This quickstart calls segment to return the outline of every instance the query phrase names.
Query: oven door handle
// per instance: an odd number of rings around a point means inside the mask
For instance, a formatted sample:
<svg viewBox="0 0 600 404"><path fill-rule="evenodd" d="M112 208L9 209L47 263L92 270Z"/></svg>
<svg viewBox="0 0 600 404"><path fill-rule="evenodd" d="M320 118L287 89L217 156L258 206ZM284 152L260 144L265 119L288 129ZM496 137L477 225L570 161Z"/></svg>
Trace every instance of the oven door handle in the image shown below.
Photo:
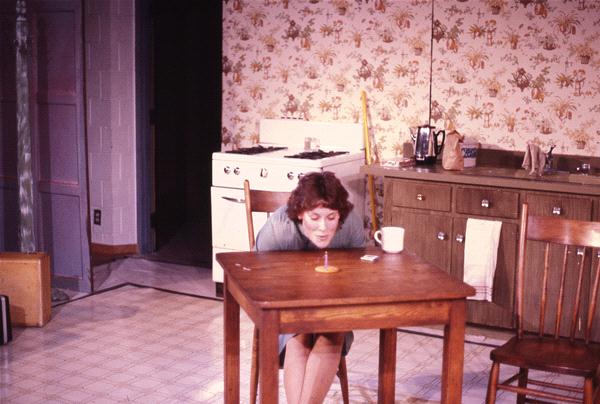
<svg viewBox="0 0 600 404"><path fill-rule="evenodd" d="M243 204L245 204L245 200L240 198L236 198L232 197L222 196L222 199L224 199L228 201Z"/></svg>

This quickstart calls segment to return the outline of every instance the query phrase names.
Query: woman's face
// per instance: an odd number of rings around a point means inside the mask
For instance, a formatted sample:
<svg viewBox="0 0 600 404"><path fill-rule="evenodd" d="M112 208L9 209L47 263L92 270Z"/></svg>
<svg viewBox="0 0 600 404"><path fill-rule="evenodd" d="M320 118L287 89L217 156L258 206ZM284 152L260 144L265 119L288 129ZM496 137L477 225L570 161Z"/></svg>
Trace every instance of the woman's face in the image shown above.
<svg viewBox="0 0 600 404"><path fill-rule="evenodd" d="M338 228L340 216L338 211L323 207L318 207L304 212L297 217L301 223L300 226L304 235L319 248L326 248L330 243Z"/></svg>

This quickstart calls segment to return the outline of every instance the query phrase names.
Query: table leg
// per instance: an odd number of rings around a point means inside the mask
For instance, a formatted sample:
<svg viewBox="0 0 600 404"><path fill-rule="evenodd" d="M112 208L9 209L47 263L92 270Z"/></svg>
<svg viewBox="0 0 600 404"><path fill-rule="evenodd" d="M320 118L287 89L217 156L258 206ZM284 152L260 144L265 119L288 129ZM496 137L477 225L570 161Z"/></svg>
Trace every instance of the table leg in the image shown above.
<svg viewBox="0 0 600 404"><path fill-rule="evenodd" d="M240 399L239 387L240 369L240 307L238 303L230 293L227 287L227 277L225 277L223 297L224 297L224 390L224 401L228 404L239 403Z"/></svg>
<svg viewBox="0 0 600 404"><path fill-rule="evenodd" d="M278 312L272 310L263 312L259 332L259 363L260 375L259 379L260 385L260 402L263 404L277 404L279 395L278 391L279 385L278 371L279 371L278 345L279 325L279 319Z"/></svg>
<svg viewBox="0 0 600 404"><path fill-rule="evenodd" d="M395 386L396 364L396 356L397 332L395 328L390 329L380 329L379 353L378 398L378 403L394 403L395 399Z"/></svg>
<svg viewBox="0 0 600 404"><path fill-rule="evenodd" d="M466 305L465 299L453 301L450 313L450 320L444 329L443 363L442 370L441 404L460 404L462 400L462 392L463 372L464 352Z"/></svg>

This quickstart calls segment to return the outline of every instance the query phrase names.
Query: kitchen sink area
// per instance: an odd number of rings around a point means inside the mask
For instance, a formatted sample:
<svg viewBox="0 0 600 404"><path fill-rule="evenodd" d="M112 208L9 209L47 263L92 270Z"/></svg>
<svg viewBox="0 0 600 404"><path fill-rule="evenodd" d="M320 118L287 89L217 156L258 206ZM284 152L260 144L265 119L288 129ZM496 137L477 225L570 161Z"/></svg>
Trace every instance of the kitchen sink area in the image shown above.
<svg viewBox="0 0 600 404"><path fill-rule="evenodd" d="M493 159L475 167L469 167L462 170L445 170L441 164L425 165L418 165L406 167L398 167L376 164L363 166L361 170L364 174L386 177L391 177L427 181L432 181L504 188L517 188L525 190L594 195L600 195L600 171L594 168L588 168L584 174L579 168L582 164L573 162L556 164L557 169L547 171L542 175L529 174L529 170L520 167L522 155L507 159Z"/></svg>
<svg viewBox="0 0 600 404"><path fill-rule="evenodd" d="M497 177L533 181L584 184L593 184L600 185L600 176L595 170L591 173L572 172L559 170L553 170L544 172L542 176L529 174L528 170L521 168L512 168L500 167L483 166L479 167L464 168L464 170L455 172L458 174L485 177Z"/></svg>

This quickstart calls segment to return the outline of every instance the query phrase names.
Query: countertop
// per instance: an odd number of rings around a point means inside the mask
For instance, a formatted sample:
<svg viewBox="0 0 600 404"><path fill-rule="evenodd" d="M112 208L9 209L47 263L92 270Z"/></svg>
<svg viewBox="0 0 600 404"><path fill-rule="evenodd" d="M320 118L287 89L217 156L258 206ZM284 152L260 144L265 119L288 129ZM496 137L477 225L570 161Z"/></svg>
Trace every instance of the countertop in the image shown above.
<svg viewBox="0 0 600 404"><path fill-rule="evenodd" d="M471 167L460 170L444 170L440 164L430 166L396 167L388 167L377 164L361 166L361 173L376 176L404 179L435 181L440 182L509 188L589 195L600 195L600 176L589 174L575 174L563 171L555 171L542 176L530 175L526 169L486 166Z"/></svg>

